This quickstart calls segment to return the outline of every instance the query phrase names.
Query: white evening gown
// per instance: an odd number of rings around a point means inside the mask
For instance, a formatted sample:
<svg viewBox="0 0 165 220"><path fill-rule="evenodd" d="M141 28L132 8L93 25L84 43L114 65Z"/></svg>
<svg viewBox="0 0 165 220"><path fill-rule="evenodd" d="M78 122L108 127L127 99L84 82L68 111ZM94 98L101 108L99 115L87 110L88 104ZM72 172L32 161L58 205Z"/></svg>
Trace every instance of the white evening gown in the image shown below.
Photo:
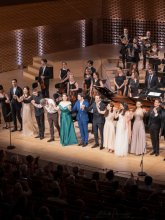
<svg viewBox="0 0 165 220"><path fill-rule="evenodd" d="M104 130L103 135L104 139L103 137L103 145L104 147L109 149L114 150L115 146L115 130L113 122L114 118L113 117L113 113L108 113L110 114L106 117L105 118Z"/></svg>
<svg viewBox="0 0 165 220"><path fill-rule="evenodd" d="M23 103L23 110L22 114L23 126L23 131L21 135L26 136L30 136L38 133L38 129L34 124L32 118L31 107L31 103Z"/></svg>
<svg viewBox="0 0 165 220"><path fill-rule="evenodd" d="M124 128L124 116L120 114L119 115L119 119L117 123L116 134L115 151L115 155L118 156L122 156L120 157L127 156L128 152L128 145L129 147L128 138L128 127L127 125L125 131Z"/></svg>

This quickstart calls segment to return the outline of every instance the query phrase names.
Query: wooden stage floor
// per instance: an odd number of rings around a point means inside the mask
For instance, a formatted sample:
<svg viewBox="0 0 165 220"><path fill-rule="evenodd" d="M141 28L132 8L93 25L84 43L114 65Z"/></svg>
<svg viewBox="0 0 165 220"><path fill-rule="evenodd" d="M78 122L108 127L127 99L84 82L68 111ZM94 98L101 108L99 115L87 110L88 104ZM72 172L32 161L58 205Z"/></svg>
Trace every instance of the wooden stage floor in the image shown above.
<svg viewBox="0 0 165 220"><path fill-rule="evenodd" d="M130 172L134 173L135 177L140 170L141 170L140 166L141 156L137 156L130 154L126 157L118 157L113 154L115 153L108 153L106 149L101 150L98 148L92 149L91 147L94 143L94 137L90 132L89 137L89 144L87 147L83 148L76 145L67 146L63 147L60 143L60 139L55 129L55 141L50 143L46 143L50 136L48 123L46 118L46 130L45 139L41 140L35 139L34 136L29 137L25 137L21 136L19 132L12 133L12 144L17 147L13 150L7 150L6 148L9 144L9 130L1 129L4 125L3 120L0 126L0 148L12 153L16 154L20 154L25 156L29 154L35 155L40 155L41 159L52 162L61 163L63 164L67 162L69 166L79 165L81 167L87 170L97 170L100 172L104 173L106 169L112 169L118 173L116 174L126 177L130 176ZM152 176L155 182L165 183L165 177L164 173L165 167L165 161L162 160L165 156L165 150L164 141L161 137L160 144L160 156L157 157L148 155L152 150L150 138L148 134L146 134L147 146L147 153L144 157L144 170L147 174ZM17 70L4 73L0 73L1 80L0 84L3 85L6 92L9 92L9 88L11 87L11 79L16 78L18 79L18 85L23 88L25 85L31 87L33 81L29 79L22 76L22 70ZM50 98L52 98L55 91L54 85L58 80L54 79L50 81ZM76 134L79 141L80 141L80 134L76 121L75 126ZM80 86L81 84L82 78L76 78ZM34 110L33 115L34 123L36 123L34 115ZM91 125L89 125L89 130L91 130ZM13 128L13 122L12 125Z"/></svg>

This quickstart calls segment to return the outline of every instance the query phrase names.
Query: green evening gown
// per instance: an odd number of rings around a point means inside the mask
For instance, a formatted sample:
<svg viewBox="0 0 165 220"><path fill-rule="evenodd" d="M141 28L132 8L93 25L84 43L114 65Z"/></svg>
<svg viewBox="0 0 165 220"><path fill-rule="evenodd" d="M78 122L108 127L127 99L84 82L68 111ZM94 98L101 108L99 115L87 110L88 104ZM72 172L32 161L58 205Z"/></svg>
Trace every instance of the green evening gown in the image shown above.
<svg viewBox="0 0 165 220"><path fill-rule="evenodd" d="M60 121L60 143L64 146L76 144L78 143L77 140L74 127L73 122L73 120L70 112L67 107L66 105L64 108L59 104L60 110L61 110ZM69 106L72 104L67 105Z"/></svg>

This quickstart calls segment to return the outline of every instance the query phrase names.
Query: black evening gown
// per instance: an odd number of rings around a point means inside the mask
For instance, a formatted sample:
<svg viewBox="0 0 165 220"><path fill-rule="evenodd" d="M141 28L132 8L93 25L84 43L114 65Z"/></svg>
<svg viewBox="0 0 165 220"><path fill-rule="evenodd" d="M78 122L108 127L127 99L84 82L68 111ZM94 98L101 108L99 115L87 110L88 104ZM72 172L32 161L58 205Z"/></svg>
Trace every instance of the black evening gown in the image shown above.
<svg viewBox="0 0 165 220"><path fill-rule="evenodd" d="M0 98L0 101L3 115L5 123L6 122L12 122L12 116L10 113L10 117L8 116L7 116L11 111L10 104L5 102L7 100L6 97L2 97L4 98Z"/></svg>

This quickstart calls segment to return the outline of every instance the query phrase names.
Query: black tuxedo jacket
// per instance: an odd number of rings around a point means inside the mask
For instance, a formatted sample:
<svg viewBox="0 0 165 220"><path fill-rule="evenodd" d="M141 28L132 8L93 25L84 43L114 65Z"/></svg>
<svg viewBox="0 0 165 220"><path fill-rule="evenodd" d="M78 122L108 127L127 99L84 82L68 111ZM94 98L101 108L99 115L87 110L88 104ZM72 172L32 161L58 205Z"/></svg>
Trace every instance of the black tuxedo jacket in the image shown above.
<svg viewBox="0 0 165 220"><path fill-rule="evenodd" d="M97 109L96 102L93 102L93 103L90 107L86 108L86 107L84 108L88 111L91 111L93 108L93 123L98 123L96 124L103 123L104 123L105 119L104 121L104 115L99 113ZM105 104L102 102L100 102L100 110L103 111L105 110Z"/></svg>
<svg viewBox="0 0 165 220"><path fill-rule="evenodd" d="M43 96L41 92L38 92L38 96L34 96L33 93L30 98L26 100L24 100L24 103L29 103L33 100L35 100L36 105L37 104L40 104L40 100L43 99ZM38 108L34 106L35 114L35 116L39 116L44 113L44 109L42 108Z"/></svg>
<svg viewBox="0 0 165 220"><path fill-rule="evenodd" d="M97 71L96 70L94 67L91 67L92 74L91 74L93 78L93 73ZM90 67L86 67L85 70L84 75L84 79L86 74L86 69Z"/></svg>
<svg viewBox="0 0 165 220"><path fill-rule="evenodd" d="M137 44L137 48L138 46L137 50L136 47L135 49L132 42L131 44L130 42L129 47L132 54L133 49L134 47L134 55L133 53L134 57L133 57L135 61L135 62L139 62L140 60L139 52L140 54L141 52L141 48L139 44Z"/></svg>
<svg viewBox="0 0 165 220"><path fill-rule="evenodd" d="M155 75L153 75L150 85L150 88L155 89L157 89L158 85L158 77ZM148 74L145 79L145 88L149 88L148 84L149 85L148 83L149 81L149 76L151 75Z"/></svg>
<svg viewBox="0 0 165 220"><path fill-rule="evenodd" d="M51 77L51 75L49 67L46 66L44 73L44 78L45 76L44 81L45 86L49 86L49 80ZM43 72L43 67L40 67L39 72L38 82L41 84L41 77L40 77Z"/></svg>
<svg viewBox="0 0 165 220"><path fill-rule="evenodd" d="M123 43L122 42L120 39L119 42L121 45L121 50L127 48L127 47L128 46ZM129 44L130 43L132 43L132 40L130 35L128 35ZM122 33L121 38L124 38L126 36L123 34ZM120 52L121 54L121 51Z"/></svg>
<svg viewBox="0 0 165 220"><path fill-rule="evenodd" d="M161 120L161 130L160 137L163 136L164 136L164 140L165 138L165 109L162 109Z"/></svg>
<svg viewBox="0 0 165 220"><path fill-rule="evenodd" d="M16 108L21 109L22 107L22 102L18 102L16 98L15 100L13 97L14 93L13 95L13 88L14 87L10 88L10 95L9 100L12 101L12 106L14 106ZM17 88L15 94L16 95L20 98L23 94L23 92L21 88L17 86Z"/></svg>
<svg viewBox="0 0 165 220"><path fill-rule="evenodd" d="M144 44L142 40L143 50L143 54L146 54L146 51L151 49L152 47L152 45L151 45L153 42L152 37L149 37L149 39L151 42L150 47L146 47L145 44L145 42Z"/></svg>
<svg viewBox="0 0 165 220"><path fill-rule="evenodd" d="M146 118L147 116L149 117L148 126L151 127L149 126L153 125L153 128L156 129L160 129L161 127L162 110L161 107L158 107L157 110L158 115L156 117L154 112L154 110L153 112L154 107L151 107L149 111L147 111L149 112L145 114Z"/></svg>

